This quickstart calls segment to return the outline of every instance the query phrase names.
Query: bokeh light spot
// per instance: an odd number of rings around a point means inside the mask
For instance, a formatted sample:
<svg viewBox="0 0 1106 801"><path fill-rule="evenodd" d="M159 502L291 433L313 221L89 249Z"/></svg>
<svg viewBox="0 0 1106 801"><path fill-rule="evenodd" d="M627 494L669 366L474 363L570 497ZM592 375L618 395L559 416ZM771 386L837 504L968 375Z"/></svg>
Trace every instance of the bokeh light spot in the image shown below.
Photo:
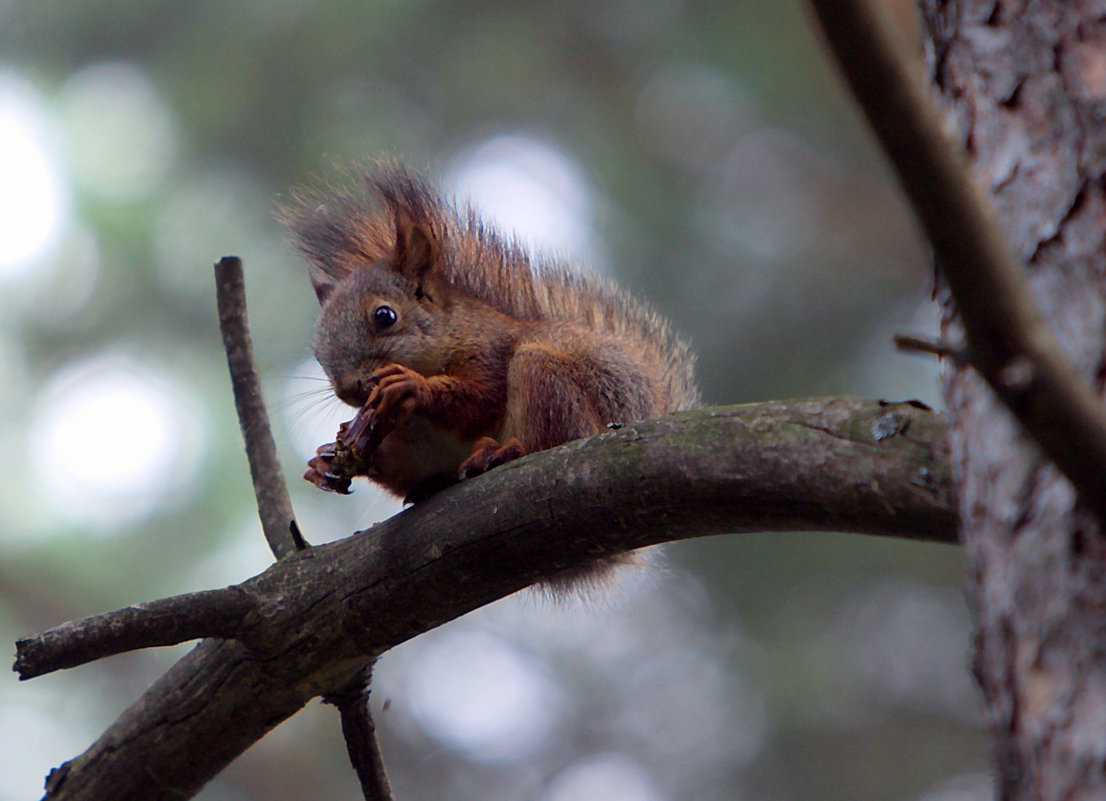
<svg viewBox="0 0 1106 801"><path fill-rule="evenodd" d="M555 252L594 263L593 197L588 182L577 165L567 155L545 143L521 135L504 135L485 140L460 157L446 176L446 185L462 200L469 200L503 232L540 251Z"/></svg>
<svg viewBox="0 0 1106 801"><path fill-rule="evenodd" d="M643 766L636 761L622 755L612 753L581 760L567 768L559 774L543 797L543 801L591 801L596 798L605 801L660 801L663 797Z"/></svg>
<svg viewBox="0 0 1106 801"><path fill-rule="evenodd" d="M527 658L509 642L482 631L450 631L432 640L412 665L408 681L409 701L416 719L424 730L436 739L466 752L469 757L486 761L515 760L534 752L551 734L563 703L558 690L539 663Z"/></svg>
<svg viewBox="0 0 1106 801"><path fill-rule="evenodd" d="M716 170L737 131L749 129L756 114L751 102L725 74L702 63L664 65L657 69L642 88L635 111L637 126L642 133L659 151L687 168L706 171Z"/></svg>
<svg viewBox="0 0 1106 801"><path fill-rule="evenodd" d="M29 692L24 684L17 685L20 692L14 692L15 686L12 681L0 695L4 715L0 717L0 742L4 742L4 748L0 748L0 800L41 797L43 782L43 764L57 764L86 748L95 734L84 721L75 721L65 712L73 710L45 691ZM59 691L58 696L65 698L64 694Z"/></svg>
<svg viewBox="0 0 1106 801"><path fill-rule="evenodd" d="M57 238L62 225L67 204L64 187L52 155L44 143L49 140L45 118L33 88L13 76L0 74L0 277L22 275Z"/></svg>
<svg viewBox="0 0 1106 801"><path fill-rule="evenodd" d="M199 462L199 423L195 412L169 380L124 357L108 356L81 363L58 374L44 392L29 432L27 462L37 465L44 479L36 485L43 496L43 504L55 517L68 522L120 523L142 516L191 479Z"/></svg>
<svg viewBox="0 0 1106 801"><path fill-rule="evenodd" d="M171 111L145 72L136 66L122 63L104 63L88 67L71 76L63 88L59 102L67 133L69 159L75 178L82 187L103 201L124 204L141 201L161 185L172 164L176 149L177 131Z"/></svg>

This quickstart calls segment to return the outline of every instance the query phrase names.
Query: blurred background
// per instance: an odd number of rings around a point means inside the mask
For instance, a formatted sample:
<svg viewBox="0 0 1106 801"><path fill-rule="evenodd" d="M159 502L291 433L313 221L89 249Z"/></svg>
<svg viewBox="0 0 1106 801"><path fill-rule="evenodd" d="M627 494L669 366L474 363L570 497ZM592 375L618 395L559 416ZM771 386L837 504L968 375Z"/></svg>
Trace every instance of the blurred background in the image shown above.
<svg viewBox="0 0 1106 801"><path fill-rule="evenodd" d="M394 513L400 506L363 484L350 499L321 493L298 480L305 460L351 414L330 398L308 349L316 301L271 212L288 188L384 153L404 159L526 242L608 274L661 309L696 346L703 394L710 404L841 393L938 403L935 363L893 351L891 333L935 331L926 254L888 172L836 80L798 2L642 0L539 2L252 0L165 2L10 0L0 3L0 376L0 636L6 643L61 621L153 598L239 582L271 563L258 525L217 329L211 263L229 253L245 258L253 335L300 523L309 541L333 540ZM553 606L525 593L481 610L385 654L378 667L372 702L397 798L658 801L694 799L971 801L990 798L986 741L968 668L968 624L958 549L839 535L797 533L714 538L670 546L660 575L627 579L603 604ZM185 650L184 646L123 656L20 684L11 673L0 684L0 800L38 798L46 771L77 754ZM265 738L201 793L206 801L358 799L333 710L316 702ZM911 3L891 5L910 31Z"/></svg>

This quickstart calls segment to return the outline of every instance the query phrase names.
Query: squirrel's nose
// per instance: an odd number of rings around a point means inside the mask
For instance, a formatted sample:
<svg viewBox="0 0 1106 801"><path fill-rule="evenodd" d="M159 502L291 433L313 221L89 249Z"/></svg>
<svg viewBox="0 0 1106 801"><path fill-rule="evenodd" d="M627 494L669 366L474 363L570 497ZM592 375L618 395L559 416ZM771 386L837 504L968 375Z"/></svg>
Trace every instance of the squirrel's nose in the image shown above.
<svg viewBox="0 0 1106 801"><path fill-rule="evenodd" d="M338 398L349 405L359 408L366 402L369 393L367 382L360 376L342 376L333 382L334 390Z"/></svg>

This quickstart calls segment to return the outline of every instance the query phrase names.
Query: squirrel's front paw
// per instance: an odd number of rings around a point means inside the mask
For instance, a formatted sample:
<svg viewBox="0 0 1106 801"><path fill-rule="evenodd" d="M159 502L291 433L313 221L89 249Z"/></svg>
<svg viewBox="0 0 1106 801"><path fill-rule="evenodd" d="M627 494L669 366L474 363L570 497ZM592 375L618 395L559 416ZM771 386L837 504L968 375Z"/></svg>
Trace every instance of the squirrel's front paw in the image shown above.
<svg viewBox="0 0 1106 801"><path fill-rule="evenodd" d="M318 448L314 457L308 463L304 478L321 489L342 494L350 494L351 479L355 476L365 474L370 464L372 455L390 427L379 425L375 410L367 405L361 408L353 419L340 425L335 442L324 445Z"/></svg>
<svg viewBox="0 0 1106 801"><path fill-rule="evenodd" d="M376 370L368 377L368 383L372 387L364 407L374 409L377 425L394 425L418 409L427 405L430 397L430 387L426 378L419 373L399 364L390 364Z"/></svg>
<svg viewBox="0 0 1106 801"><path fill-rule="evenodd" d="M308 468L303 477L308 481L323 490L343 494L350 494L350 486L353 473L346 464L349 451L339 441L318 447L316 455L306 463Z"/></svg>

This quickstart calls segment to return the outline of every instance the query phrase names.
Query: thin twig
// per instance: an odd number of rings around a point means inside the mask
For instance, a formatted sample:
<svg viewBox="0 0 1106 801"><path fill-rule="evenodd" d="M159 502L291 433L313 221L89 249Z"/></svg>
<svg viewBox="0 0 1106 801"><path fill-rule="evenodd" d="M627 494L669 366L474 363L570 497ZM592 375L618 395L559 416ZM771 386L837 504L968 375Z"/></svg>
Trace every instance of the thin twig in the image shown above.
<svg viewBox="0 0 1106 801"><path fill-rule="evenodd" d="M215 267L220 324L233 385L237 411L248 457L259 513L266 538L275 556L279 559L308 547L295 520L288 491L279 464L268 418L262 397L249 331L241 260L236 257L224 257ZM343 732L352 764L361 784L366 801L391 801L391 793L367 700L371 681L371 666L332 698L340 713Z"/></svg>
<svg viewBox="0 0 1106 801"><path fill-rule="evenodd" d="M17 653L14 670L25 680L57 670L87 663L108 656L144 648L170 645L204 637L234 637L248 624L255 605L250 595L233 586L228 588L191 593L141 604L63 624L32 637L20 639L16 644Z"/></svg>
<svg viewBox="0 0 1106 801"><path fill-rule="evenodd" d="M896 332L893 336L893 343L899 351L935 356L942 358L947 358L958 364L965 360L963 350L950 345L942 341L916 335L909 335Z"/></svg>
<svg viewBox="0 0 1106 801"><path fill-rule="evenodd" d="M343 733L346 741L349 758L361 785L363 795L366 801L392 801L393 795L380 749L369 705L373 663L370 662L346 687L337 692L324 695L322 701L335 705L339 709Z"/></svg>
<svg viewBox="0 0 1106 801"><path fill-rule="evenodd" d="M867 0L810 0L854 94L891 161L935 252L936 260L951 291L966 333L967 357L1021 424L1076 488L1082 500L1106 521L1106 412L1086 381L1075 371L1044 324L1023 275L1006 242L993 209L972 183L965 155L949 141L936 108L892 33L883 7Z"/></svg>
<svg viewBox="0 0 1106 801"><path fill-rule="evenodd" d="M220 323L242 435L244 439L260 517L266 539L274 555L280 559L306 547L295 520L288 491L280 467L268 417L263 400L247 321L242 261L234 256L222 258L215 266L217 301Z"/></svg>

